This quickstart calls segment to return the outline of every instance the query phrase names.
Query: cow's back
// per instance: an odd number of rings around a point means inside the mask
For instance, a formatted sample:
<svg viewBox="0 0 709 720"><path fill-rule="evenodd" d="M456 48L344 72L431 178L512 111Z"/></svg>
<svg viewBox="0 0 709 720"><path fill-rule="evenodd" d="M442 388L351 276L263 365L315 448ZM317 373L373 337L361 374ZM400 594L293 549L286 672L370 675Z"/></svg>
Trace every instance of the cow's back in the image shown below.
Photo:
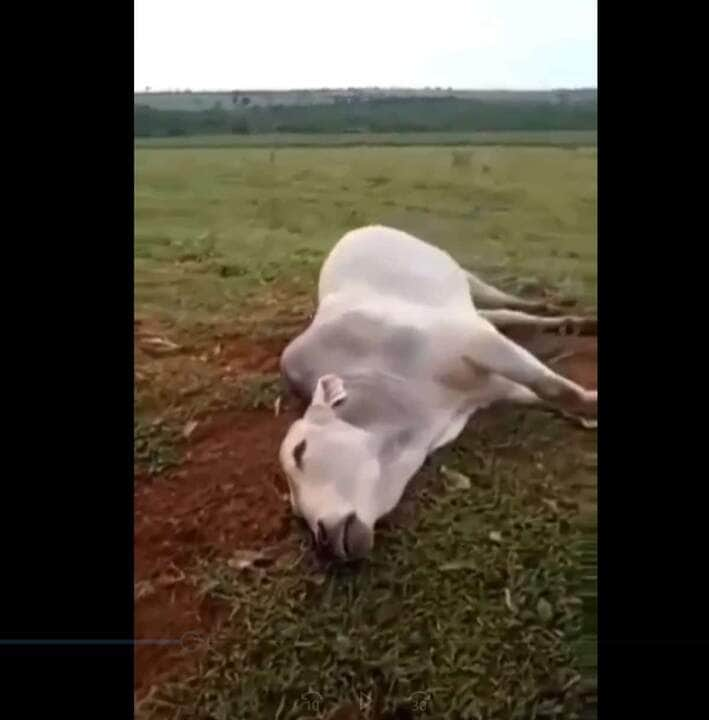
<svg viewBox="0 0 709 720"><path fill-rule="evenodd" d="M322 266L319 283L319 303L331 296L341 294L349 295L357 294L395 298L410 303L432 307L471 304L469 288L465 272L452 257L442 250L400 230L382 226L370 226L347 232L335 246Z"/></svg>

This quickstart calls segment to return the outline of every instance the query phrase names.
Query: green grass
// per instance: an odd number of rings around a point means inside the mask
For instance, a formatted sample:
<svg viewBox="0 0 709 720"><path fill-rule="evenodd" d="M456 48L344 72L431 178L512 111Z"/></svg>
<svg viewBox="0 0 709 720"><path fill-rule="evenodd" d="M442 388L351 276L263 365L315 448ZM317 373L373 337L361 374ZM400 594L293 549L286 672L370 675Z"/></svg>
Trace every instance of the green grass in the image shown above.
<svg viewBox="0 0 709 720"><path fill-rule="evenodd" d="M142 423L137 417L134 426L134 441L136 468L141 471L151 474L159 473L176 465L179 457L176 448L179 436L176 428L168 426L161 422Z"/></svg>
<svg viewBox="0 0 709 720"><path fill-rule="evenodd" d="M486 278L514 291L542 283L594 306L596 289L596 149L480 147L476 148L411 147L407 148L262 149L136 150L135 233L136 311L190 326L197 322L244 322L244 303L264 297L275 287L311 292L323 257L343 232L366 223L384 223L414 232L452 252L461 262L483 272Z"/></svg>
<svg viewBox="0 0 709 720"><path fill-rule="evenodd" d="M394 133L358 133L346 134L312 133L308 134L288 133L244 135L216 135L154 138L142 137L135 138L135 146L142 148L191 148L214 147L221 148L244 147L306 147L379 146L458 146L465 145L526 146L596 146L597 131L499 131L479 132L416 132Z"/></svg>
<svg viewBox="0 0 709 720"><path fill-rule="evenodd" d="M358 568L313 568L295 525L288 552L268 568L239 571L219 561L206 561L191 572L204 592L221 598L234 613L194 676L165 687L139 710L143 717L278 718L321 717L309 708L318 697L321 712L347 700L366 704L381 696L387 708L418 699L413 717L460 718L586 717L592 710L595 665L595 435L538 411L508 410L475 420L457 443L437 455L421 475L413 518L389 525L379 534L373 560ZM135 313L171 329L175 337L210 337L226 328L256 334L291 334L310 308L321 259L343 232L366 223L383 223L409 230L450 251L456 258L507 290L529 292L539 285L578 299L589 310L596 304L596 148L482 147L281 148L274 151L254 148L136 150ZM267 374L247 382L243 400L249 408L271 404L275 379ZM438 471L443 464L471 478L470 489L447 490ZM147 462L162 464L157 431L140 430ZM161 398L150 376L152 403Z"/></svg>

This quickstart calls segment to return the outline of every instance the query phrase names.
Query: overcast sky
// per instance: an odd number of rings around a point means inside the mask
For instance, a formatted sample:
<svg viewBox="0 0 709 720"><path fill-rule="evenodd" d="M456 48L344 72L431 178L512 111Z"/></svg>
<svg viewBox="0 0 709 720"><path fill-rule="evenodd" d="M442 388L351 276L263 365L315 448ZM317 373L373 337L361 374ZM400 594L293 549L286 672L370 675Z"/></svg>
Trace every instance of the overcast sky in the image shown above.
<svg viewBox="0 0 709 720"><path fill-rule="evenodd" d="M339 87L452 87L464 89L534 89L596 86L597 39L596 0L348 0L135 0L135 89L269 89Z"/></svg>

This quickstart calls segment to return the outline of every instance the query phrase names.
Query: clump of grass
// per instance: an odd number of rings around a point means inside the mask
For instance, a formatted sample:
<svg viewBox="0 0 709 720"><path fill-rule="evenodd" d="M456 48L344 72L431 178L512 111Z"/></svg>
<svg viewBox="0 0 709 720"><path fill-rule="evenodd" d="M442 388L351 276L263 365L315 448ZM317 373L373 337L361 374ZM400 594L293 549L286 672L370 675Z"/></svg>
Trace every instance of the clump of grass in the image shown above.
<svg viewBox="0 0 709 720"><path fill-rule="evenodd" d="M232 277L240 277L248 274L250 269L238 263L225 263L218 265L218 272L220 276L225 278Z"/></svg>
<svg viewBox="0 0 709 720"><path fill-rule="evenodd" d="M147 423L136 422L134 426L134 461L137 469L145 472L150 475L158 474L178 464L179 460L179 454L177 447L179 440L179 431L174 427L158 420Z"/></svg>
<svg viewBox="0 0 709 720"><path fill-rule="evenodd" d="M295 219L291 219L286 222L285 227L290 234L295 235L301 234L303 232L303 228L300 222Z"/></svg>
<svg viewBox="0 0 709 720"><path fill-rule="evenodd" d="M391 178L383 175L376 175L374 176L368 177L365 179L367 183L370 187L375 188L380 186L385 185L391 182Z"/></svg>
<svg viewBox="0 0 709 720"><path fill-rule="evenodd" d="M471 167L473 154L472 151L454 150L451 154L451 167L461 169Z"/></svg>
<svg viewBox="0 0 709 720"><path fill-rule="evenodd" d="M198 262L204 262L217 256L216 245L218 238L212 233L207 231L194 238L184 241L179 241L174 244L179 249L178 262L185 262L189 261Z"/></svg>
<svg viewBox="0 0 709 720"><path fill-rule="evenodd" d="M280 376L277 372L267 374L251 376L242 380L239 384L237 389L238 405L244 409L272 409L282 390Z"/></svg>
<svg viewBox="0 0 709 720"><path fill-rule="evenodd" d="M286 209L283 202L279 198L272 197L264 201L261 205L261 212L267 223L267 227L272 230L276 230L284 226L287 221Z"/></svg>

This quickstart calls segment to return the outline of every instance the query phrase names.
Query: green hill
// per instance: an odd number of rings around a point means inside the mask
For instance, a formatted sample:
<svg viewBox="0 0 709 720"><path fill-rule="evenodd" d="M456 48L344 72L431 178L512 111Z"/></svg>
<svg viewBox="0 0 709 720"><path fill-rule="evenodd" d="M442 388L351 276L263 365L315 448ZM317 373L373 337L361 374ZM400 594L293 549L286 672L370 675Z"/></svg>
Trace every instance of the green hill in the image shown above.
<svg viewBox="0 0 709 720"><path fill-rule="evenodd" d="M518 92L484 91L323 90L319 91L192 93L135 93L134 127L135 137L172 137L190 135L287 133L355 133L595 130L597 125L596 90Z"/></svg>

